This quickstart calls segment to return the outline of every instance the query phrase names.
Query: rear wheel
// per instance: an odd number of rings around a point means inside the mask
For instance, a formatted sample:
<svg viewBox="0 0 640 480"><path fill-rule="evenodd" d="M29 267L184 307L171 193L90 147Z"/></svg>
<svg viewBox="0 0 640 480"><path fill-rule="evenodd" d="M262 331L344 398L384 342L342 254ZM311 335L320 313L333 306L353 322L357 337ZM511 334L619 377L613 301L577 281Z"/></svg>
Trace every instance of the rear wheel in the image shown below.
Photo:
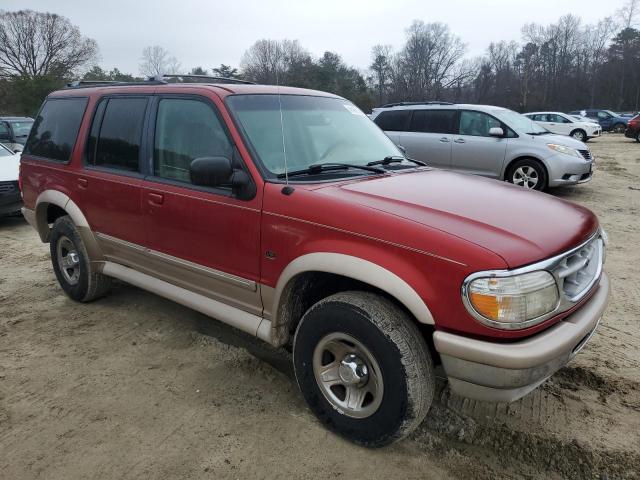
<svg viewBox="0 0 640 480"><path fill-rule="evenodd" d="M570 135L573 138L582 142L586 142L588 138L585 131L580 129L575 129L577 130L572 131Z"/></svg>
<svg viewBox="0 0 640 480"><path fill-rule="evenodd" d="M613 126L612 131L614 133L624 133L625 129L626 129L625 125L621 123L618 123Z"/></svg>
<svg viewBox="0 0 640 480"><path fill-rule="evenodd" d="M50 250L54 272L61 287L70 298L82 302L88 302L105 295L111 285L111 279L97 271L95 266L91 263L82 239L72 220L67 216L62 216L55 221L52 228L50 242Z"/></svg>
<svg viewBox="0 0 640 480"><path fill-rule="evenodd" d="M547 185L547 176L545 168L537 160L531 159L523 159L515 162L510 166L506 176L506 180L516 185L521 186L527 189L532 189L542 191L546 189Z"/></svg>
<svg viewBox="0 0 640 480"><path fill-rule="evenodd" d="M637 142L640 142L640 129L637 134L636 132L636 137L635 137Z"/></svg>
<svg viewBox="0 0 640 480"><path fill-rule="evenodd" d="M330 429L356 443L371 447L380 447L404 437L419 425L426 415L433 400L435 382L432 363L427 346L419 330L406 313L389 300L370 292L345 292L333 295L317 303L305 313L297 329L294 341L293 358L297 382L311 410Z"/></svg>

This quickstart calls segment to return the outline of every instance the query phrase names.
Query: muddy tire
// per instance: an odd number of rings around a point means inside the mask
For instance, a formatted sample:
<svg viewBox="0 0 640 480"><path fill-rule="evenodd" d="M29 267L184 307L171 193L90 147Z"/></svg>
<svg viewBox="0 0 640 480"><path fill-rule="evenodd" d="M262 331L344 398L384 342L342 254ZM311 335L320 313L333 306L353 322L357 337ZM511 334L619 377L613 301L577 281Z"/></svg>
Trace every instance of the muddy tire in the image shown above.
<svg viewBox="0 0 640 480"><path fill-rule="evenodd" d="M435 382L432 360L423 336L408 315L390 300L369 292L342 292L319 301L304 314L295 334L293 356L297 382L310 408L322 423L338 434L358 444L369 447L381 447L405 437L422 422L432 404Z"/></svg>
<svg viewBox="0 0 640 480"><path fill-rule="evenodd" d="M74 300L81 302L88 302L104 296L110 288L111 282L110 278L98 272L93 264L89 260L86 248L76 227L69 216L62 216L55 221L52 228L50 242L50 249L53 268L59 284L68 296Z"/></svg>

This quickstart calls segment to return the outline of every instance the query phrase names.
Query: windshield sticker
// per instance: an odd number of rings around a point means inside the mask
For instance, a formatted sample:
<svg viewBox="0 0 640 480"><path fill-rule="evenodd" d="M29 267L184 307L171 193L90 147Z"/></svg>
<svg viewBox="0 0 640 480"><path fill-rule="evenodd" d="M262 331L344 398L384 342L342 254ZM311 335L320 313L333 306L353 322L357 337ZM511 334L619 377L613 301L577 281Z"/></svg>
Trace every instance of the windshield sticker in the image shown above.
<svg viewBox="0 0 640 480"><path fill-rule="evenodd" d="M364 113L356 107L352 105L347 104L343 104L344 108L348 110L351 113L355 115L365 116L364 115Z"/></svg>

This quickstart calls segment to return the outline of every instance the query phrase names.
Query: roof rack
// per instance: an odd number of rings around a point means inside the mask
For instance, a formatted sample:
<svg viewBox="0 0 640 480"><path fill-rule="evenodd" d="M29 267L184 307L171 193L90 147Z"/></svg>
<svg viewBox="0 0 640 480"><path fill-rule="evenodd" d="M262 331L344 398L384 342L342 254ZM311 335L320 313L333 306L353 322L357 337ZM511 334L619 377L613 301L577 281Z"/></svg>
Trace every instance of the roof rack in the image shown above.
<svg viewBox="0 0 640 480"><path fill-rule="evenodd" d="M65 87L66 89L75 88L87 88L99 86L128 86L151 85L163 84L167 82L160 82L153 80L140 81L128 82L121 81L99 80L78 80L67 83Z"/></svg>
<svg viewBox="0 0 640 480"><path fill-rule="evenodd" d="M443 101L423 101L421 102L403 102L391 103L383 105L382 108L386 108L400 106L423 105L454 105L455 103Z"/></svg>
<svg viewBox="0 0 640 480"><path fill-rule="evenodd" d="M183 74L161 74L148 77L148 81L154 81L166 83L170 83L165 79L178 79L179 82L183 82L186 78L188 84L190 79L196 81L191 83L202 83L207 82L241 84L255 84L254 82L238 79L218 76Z"/></svg>
<svg viewBox="0 0 640 480"><path fill-rule="evenodd" d="M150 76L143 80L130 82L105 80L77 80L66 84L65 88L87 88L99 86L129 86L152 85L160 85L170 83L217 83L240 84L254 84L254 82L231 78L204 75L160 74L161 75ZM171 82L167 79L176 79L177 81Z"/></svg>

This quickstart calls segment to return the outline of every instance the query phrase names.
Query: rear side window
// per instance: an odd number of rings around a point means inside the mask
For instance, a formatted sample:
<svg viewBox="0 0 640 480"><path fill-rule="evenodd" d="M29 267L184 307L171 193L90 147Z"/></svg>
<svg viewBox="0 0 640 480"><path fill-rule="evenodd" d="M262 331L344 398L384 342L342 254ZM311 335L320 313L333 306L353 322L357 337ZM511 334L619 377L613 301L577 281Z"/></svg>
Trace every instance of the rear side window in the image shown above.
<svg viewBox="0 0 640 480"><path fill-rule="evenodd" d="M154 171L155 175L163 178L182 181L190 183L190 166L192 161L197 158L222 156L232 158L232 145L219 119L211 107L203 101L188 99L162 99L159 103L156 122L154 145Z"/></svg>
<svg viewBox="0 0 640 480"><path fill-rule="evenodd" d="M87 102L87 98L57 98L47 100L36 118L30 134L24 149L25 154L36 156L63 162L69 161L73 147L76 141L77 135Z"/></svg>
<svg viewBox="0 0 640 480"><path fill-rule="evenodd" d="M92 165L135 172L139 171L139 164L140 148L143 124L148 101L147 97L137 97L133 98L111 98L102 101L98 107L88 142L87 163Z"/></svg>
<svg viewBox="0 0 640 480"><path fill-rule="evenodd" d="M393 111L387 111L383 112L376 117L374 121L383 131L407 131L409 126L410 110L395 110Z"/></svg>
<svg viewBox="0 0 640 480"><path fill-rule="evenodd" d="M413 112L410 129L411 132L438 133L453 133L456 111L454 110L417 110Z"/></svg>

